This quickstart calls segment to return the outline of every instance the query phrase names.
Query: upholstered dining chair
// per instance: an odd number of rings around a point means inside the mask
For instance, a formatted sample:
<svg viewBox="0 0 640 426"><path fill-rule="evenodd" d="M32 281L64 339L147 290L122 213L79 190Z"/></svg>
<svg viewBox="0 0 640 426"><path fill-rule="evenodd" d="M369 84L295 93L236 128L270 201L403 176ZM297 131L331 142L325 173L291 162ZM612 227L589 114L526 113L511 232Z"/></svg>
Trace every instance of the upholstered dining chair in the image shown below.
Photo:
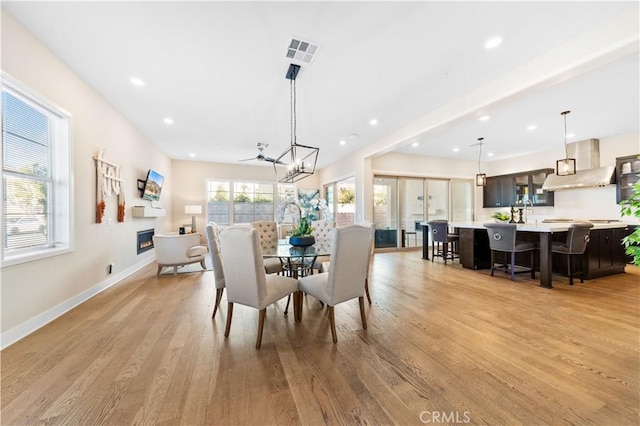
<svg viewBox="0 0 640 426"><path fill-rule="evenodd" d="M302 311L302 292L317 298L328 306L328 312L333 342L337 343L334 308L338 304L358 297L363 328L367 328L366 318L364 308L364 292L363 283L367 276L371 255L370 249L372 236L371 228L359 225L352 225L346 227L333 229L332 234L331 263L328 272L311 275L299 279L298 304L297 318L301 321Z"/></svg>
<svg viewBox="0 0 640 426"><path fill-rule="evenodd" d="M531 272L531 278L535 278L535 251L537 248L536 244L532 242L519 242L517 239L517 225L514 223L487 223L483 225L487 230L489 239L489 243L491 251L491 276L494 276L495 262L495 252L502 252L510 254L510 265L509 270L512 282L514 280L515 268L515 257L517 253L526 252L530 253L530 269L522 272Z"/></svg>
<svg viewBox="0 0 640 426"><path fill-rule="evenodd" d="M217 224L213 222L207 224L205 228L210 257L212 262L216 292L216 296L212 318L214 317L219 306L225 287L225 278L220 251L219 230Z"/></svg>
<svg viewBox="0 0 640 426"><path fill-rule="evenodd" d="M375 224L365 221L364 221L359 225L369 227L371 230L371 253L370 266L375 254ZM368 283L368 279L370 274L371 266L367 270L367 274L364 285L365 291L366 296L369 304L372 304L372 300L370 294ZM330 261L323 261L322 264L321 272L328 272L330 267Z"/></svg>
<svg viewBox="0 0 640 426"><path fill-rule="evenodd" d="M315 238L316 242L322 241L324 240L329 241L331 238L331 231L335 226L335 222L323 220L318 221L313 221L311 225L313 229L312 234ZM320 256L316 258L316 259L312 267L312 270L322 271L322 263L330 260L329 256Z"/></svg>
<svg viewBox="0 0 640 426"><path fill-rule="evenodd" d="M552 252L567 255L569 281L569 285L573 285L573 277L572 256L577 255L582 255L585 251L589 240L590 230L593 226L593 223L579 223L571 224L567 234L567 238L565 242L552 242ZM580 282L584 282L584 277L585 267L584 269L584 262L580 271Z"/></svg>
<svg viewBox="0 0 640 426"><path fill-rule="evenodd" d="M278 247L278 227L276 221L257 221L251 223L251 226L258 230L262 250L272 250ZM277 273L279 274L283 272L283 267L279 258L268 258L264 260L265 272L269 274Z"/></svg>
<svg viewBox="0 0 640 426"><path fill-rule="evenodd" d="M228 305L225 333L226 338L229 334L231 325L234 303L240 304L258 309L259 313L258 335L256 341L256 348L260 349L266 313L266 307L297 291L298 287L298 280L280 275L265 273L258 231L254 228L243 226L233 226L222 230L219 235L221 252L221 257L224 270ZM294 309L298 312L297 305L299 304L298 297L294 297Z"/></svg>
<svg viewBox="0 0 640 426"><path fill-rule="evenodd" d="M448 230L449 225L447 220L434 220L427 222L431 238L432 254L432 263L435 257L442 257L446 266L448 260L452 261L459 256L456 255L453 246L459 241L459 237L457 234L449 233Z"/></svg>

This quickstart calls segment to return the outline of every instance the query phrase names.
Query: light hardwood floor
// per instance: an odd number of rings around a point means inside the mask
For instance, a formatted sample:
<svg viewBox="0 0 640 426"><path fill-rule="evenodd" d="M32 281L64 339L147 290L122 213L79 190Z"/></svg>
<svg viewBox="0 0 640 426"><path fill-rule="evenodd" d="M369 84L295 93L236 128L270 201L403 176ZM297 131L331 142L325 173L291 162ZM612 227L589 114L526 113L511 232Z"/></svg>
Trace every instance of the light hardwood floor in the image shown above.
<svg viewBox="0 0 640 426"><path fill-rule="evenodd" d="M393 424L450 423L491 424L555 424L639 425L639 328L640 273L633 267L629 273L569 286L566 279L556 277L554 290L544 289L522 274L512 283L503 272L495 276L422 260L418 252L376 254L370 284L373 305L366 304L368 330L362 330L357 299L335 307L339 343L332 344L326 309L309 296L305 300L302 323L294 323L293 315L283 316L285 300L268 310L261 350L254 349L258 310L236 305L229 339L223 337L227 308L225 297L213 322L211 316L215 292L212 272L156 277L154 263L2 352L1 412L3 425L38 424L124 425L129 424Z"/></svg>

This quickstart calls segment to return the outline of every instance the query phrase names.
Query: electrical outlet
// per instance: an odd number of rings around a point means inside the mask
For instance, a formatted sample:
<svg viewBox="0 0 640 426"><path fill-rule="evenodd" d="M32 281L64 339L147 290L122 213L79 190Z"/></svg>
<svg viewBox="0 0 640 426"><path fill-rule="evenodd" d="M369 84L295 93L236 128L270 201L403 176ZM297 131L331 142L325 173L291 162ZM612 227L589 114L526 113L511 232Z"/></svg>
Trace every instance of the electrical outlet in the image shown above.
<svg viewBox="0 0 640 426"><path fill-rule="evenodd" d="M108 274L112 274L114 266L114 264L112 263L110 263L107 268Z"/></svg>

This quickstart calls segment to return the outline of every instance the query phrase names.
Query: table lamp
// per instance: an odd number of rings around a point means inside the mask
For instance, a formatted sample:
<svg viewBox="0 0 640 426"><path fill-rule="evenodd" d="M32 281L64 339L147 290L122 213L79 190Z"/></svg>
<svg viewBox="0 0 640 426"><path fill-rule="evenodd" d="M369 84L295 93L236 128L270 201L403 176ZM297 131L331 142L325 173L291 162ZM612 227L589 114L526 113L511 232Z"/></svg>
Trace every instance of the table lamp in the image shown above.
<svg viewBox="0 0 640 426"><path fill-rule="evenodd" d="M185 214L191 214L192 216L192 221L191 232L194 233L196 232L196 220L195 215L199 215L202 214L202 206L200 205L185 205Z"/></svg>

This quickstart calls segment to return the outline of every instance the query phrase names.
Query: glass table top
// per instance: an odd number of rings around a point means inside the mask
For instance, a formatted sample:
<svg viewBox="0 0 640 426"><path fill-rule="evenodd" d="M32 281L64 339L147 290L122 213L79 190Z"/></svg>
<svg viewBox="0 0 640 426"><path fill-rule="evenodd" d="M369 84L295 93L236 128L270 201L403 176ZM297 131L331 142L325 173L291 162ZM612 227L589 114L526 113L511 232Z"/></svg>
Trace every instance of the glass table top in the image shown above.
<svg viewBox="0 0 640 426"><path fill-rule="evenodd" d="M283 239L278 241L278 246L271 250L263 250L263 257L268 258L272 258L276 257L280 258L305 257L328 256L331 254L331 240L317 240L315 244L310 246L304 247L294 246L289 244L288 240Z"/></svg>

